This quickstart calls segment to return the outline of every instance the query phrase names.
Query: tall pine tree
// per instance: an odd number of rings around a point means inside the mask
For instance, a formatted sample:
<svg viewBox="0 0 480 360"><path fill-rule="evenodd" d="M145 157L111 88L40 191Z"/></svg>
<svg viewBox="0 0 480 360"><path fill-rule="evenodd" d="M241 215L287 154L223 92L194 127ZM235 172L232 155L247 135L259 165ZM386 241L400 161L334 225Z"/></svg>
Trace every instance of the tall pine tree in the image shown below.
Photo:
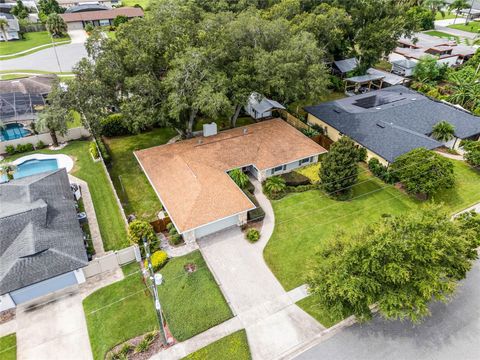
<svg viewBox="0 0 480 360"><path fill-rule="evenodd" d="M332 145L330 150L326 155L322 162L320 173L321 184L324 190L334 197L341 198L347 198L351 194L353 185L357 182L358 174L358 168L357 164L358 158L358 149L350 138L344 136L338 141Z"/></svg>

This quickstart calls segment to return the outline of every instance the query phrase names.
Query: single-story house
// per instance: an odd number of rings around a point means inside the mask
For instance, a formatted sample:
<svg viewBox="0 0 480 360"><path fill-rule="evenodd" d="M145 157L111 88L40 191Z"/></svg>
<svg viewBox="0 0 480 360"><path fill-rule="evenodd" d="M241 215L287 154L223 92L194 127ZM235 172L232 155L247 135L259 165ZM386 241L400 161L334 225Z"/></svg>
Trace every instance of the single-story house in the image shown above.
<svg viewBox="0 0 480 360"><path fill-rule="evenodd" d="M19 32L20 30L19 23L17 19L14 15L7 13L0 13L0 19L3 19L7 21L8 25L6 31L7 41L13 40L19 40ZM0 31L0 41L5 41L5 36L3 32L4 31Z"/></svg>
<svg viewBox="0 0 480 360"><path fill-rule="evenodd" d="M176 228L187 243L227 228L246 224L248 212L256 207L229 176L228 171L239 168L261 181L271 176L288 172L299 167L317 162L319 154L326 153L325 149L281 119L273 119L225 131L209 136L204 136L134 152L139 163Z"/></svg>
<svg viewBox="0 0 480 360"><path fill-rule="evenodd" d="M88 262L83 236L77 217L74 198L65 168L25 177L0 184L0 311L28 302L42 296L85 281L82 269Z"/></svg>
<svg viewBox="0 0 480 360"><path fill-rule="evenodd" d="M285 110L285 107L281 104L274 100L268 99L262 95L256 93L252 93L249 98L247 105L245 107L245 111L253 118L257 120L259 119L268 118L272 117L272 110Z"/></svg>
<svg viewBox="0 0 480 360"><path fill-rule="evenodd" d="M348 58L350 59L337 60L332 63L332 71L334 74L339 76L343 78L345 76L350 72L354 71L358 66L359 64L358 60L355 58Z"/></svg>
<svg viewBox="0 0 480 360"><path fill-rule="evenodd" d="M389 57L390 62L403 59L417 61L426 56L430 55L438 58L438 63L452 66L462 64L475 54L476 48L472 46L458 45L452 35L452 40L432 36L425 33L417 33L410 37L403 37L398 40L398 46Z"/></svg>
<svg viewBox="0 0 480 360"><path fill-rule="evenodd" d="M47 74L45 75L39 75L33 76L26 78L17 79L13 80L0 80L0 94L12 93L33 94L39 94L46 98L51 91L52 83L57 79L57 75L51 74Z"/></svg>
<svg viewBox="0 0 480 360"><path fill-rule="evenodd" d="M74 30L83 29L87 24L91 24L94 26L108 26L113 25L113 20L118 16L125 16L129 19L137 17L143 17L144 13L141 8L129 7L123 7L106 10L86 11L80 12L59 14L67 24L69 30Z"/></svg>
<svg viewBox="0 0 480 360"><path fill-rule="evenodd" d="M391 72L398 75L406 77L410 77L413 76L414 70L418 62L413 60L403 59L398 59L400 60L395 60L391 61L392 67L392 68Z"/></svg>
<svg viewBox="0 0 480 360"><path fill-rule="evenodd" d="M423 147L429 149L435 149L442 146L458 149L461 139L478 139L480 135L480 118L450 104L432 99L426 96L402 86L398 85L359 95L303 108L308 114L308 124L321 126L327 136L336 141L345 134L367 150L368 158L378 158L385 166L392 162L399 156L413 149ZM455 127L455 135L452 141L444 144L431 137L433 126L442 121L446 121Z"/></svg>

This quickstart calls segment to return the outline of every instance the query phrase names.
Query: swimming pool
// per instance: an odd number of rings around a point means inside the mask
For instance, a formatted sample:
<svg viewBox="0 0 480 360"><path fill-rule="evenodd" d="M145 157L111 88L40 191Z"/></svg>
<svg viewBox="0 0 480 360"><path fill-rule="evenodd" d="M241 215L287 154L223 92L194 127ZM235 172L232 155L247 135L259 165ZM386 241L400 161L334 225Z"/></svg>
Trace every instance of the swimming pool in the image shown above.
<svg viewBox="0 0 480 360"><path fill-rule="evenodd" d="M33 154L24 156L11 163L17 167L13 175L14 179L19 179L27 176L50 171L62 168L65 168L68 173L73 169L73 160L69 156L62 154ZM7 176L5 175L0 176L0 183L7 181Z"/></svg>
<svg viewBox="0 0 480 360"><path fill-rule="evenodd" d="M0 130L0 141L4 141L16 139L24 137L31 134L32 133L28 130L24 129L24 126L21 124L14 123L16 124L6 124L4 128Z"/></svg>

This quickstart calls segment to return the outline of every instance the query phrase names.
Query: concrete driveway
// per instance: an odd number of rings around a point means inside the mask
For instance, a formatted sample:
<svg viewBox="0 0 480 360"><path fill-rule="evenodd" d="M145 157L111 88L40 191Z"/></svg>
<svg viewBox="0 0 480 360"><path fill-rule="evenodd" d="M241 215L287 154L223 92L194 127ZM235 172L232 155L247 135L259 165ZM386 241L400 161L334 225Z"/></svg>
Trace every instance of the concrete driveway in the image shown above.
<svg viewBox="0 0 480 360"><path fill-rule="evenodd" d="M438 303L433 304L431 308L432 315L416 326L409 322L393 321L387 321L377 316L372 322L365 324L356 324L340 332L300 355L295 359L302 360L315 360L319 359L340 360L382 360L386 359L393 360L427 359L436 360L476 360L480 358L480 261L477 261L473 269L459 287L455 296L448 304Z"/></svg>
<svg viewBox="0 0 480 360"><path fill-rule="evenodd" d="M17 342L17 360L24 360L52 360L56 359L61 360L69 359L74 360L91 360L92 356L85 317L82 305L83 299L94 291L111 283L123 279L123 274L120 268L118 270L100 275L79 286L72 287L53 294L43 299L38 303L18 307L14 326L16 330Z"/></svg>
<svg viewBox="0 0 480 360"><path fill-rule="evenodd" d="M202 253L232 308L246 329L253 359L274 359L292 347L302 343L324 330L322 326L295 304L296 299L290 293L286 293L264 261L263 256L263 250L273 230L274 220L273 211L270 204L261 192L260 185L256 183L255 194L266 214L261 232L263 237L254 245L248 242L238 227L232 228L198 241Z"/></svg>
<svg viewBox="0 0 480 360"><path fill-rule="evenodd" d="M83 44L87 39L87 34L84 29L80 29L78 30L69 30L68 33L71 39L71 43L74 44L80 43Z"/></svg>

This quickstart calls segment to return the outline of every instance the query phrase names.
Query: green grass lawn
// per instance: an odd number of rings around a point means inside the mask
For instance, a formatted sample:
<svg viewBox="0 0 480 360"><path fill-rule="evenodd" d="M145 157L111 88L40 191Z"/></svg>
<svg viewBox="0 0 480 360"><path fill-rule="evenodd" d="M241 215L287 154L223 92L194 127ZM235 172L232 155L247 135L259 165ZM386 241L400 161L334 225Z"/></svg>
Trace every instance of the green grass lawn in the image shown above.
<svg viewBox="0 0 480 360"><path fill-rule="evenodd" d="M232 313L206 265L200 252L196 251L185 256L170 259L166 266L160 270L164 278L164 282L159 288L159 294L166 320L173 335L177 340L183 341L220 323L232 317ZM86 298L83 303L93 355L96 360L104 359L106 353L116 345L135 337L158 328L153 302L148 290L143 283L140 268L136 262L123 267L124 274L129 276L118 282L98 290ZM185 273L184 266L188 263L196 263L197 271L191 274Z"/></svg>
<svg viewBox="0 0 480 360"><path fill-rule="evenodd" d="M239 127L247 125L254 123L254 119L249 116L241 116L237 119L236 126L237 127ZM228 129L230 126L230 120L227 118L222 118L224 119L220 119L213 121L217 123L217 127L219 131L221 130ZM203 118L196 122L194 129L194 131L199 131L203 130L203 126L204 124L208 124L212 122L212 120L210 119Z"/></svg>
<svg viewBox="0 0 480 360"><path fill-rule="evenodd" d="M133 153L134 150L143 149L163 144L176 135L176 132L171 129L163 128L159 128L151 131L136 135L110 138L106 139L112 158L112 163L109 169L110 175L118 195L127 214L135 213L138 218L144 219L150 221L155 220L158 212L162 209L161 204L153 189L147 179Z"/></svg>
<svg viewBox="0 0 480 360"><path fill-rule="evenodd" d="M461 30L474 33L480 33L480 21L470 21L466 26L463 22L463 24L458 24L450 25L447 27L454 29Z"/></svg>
<svg viewBox="0 0 480 360"><path fill-rule="evenodd" d="M8 55L13 54L33 48L38 46L47 45L51 45L51 37L47 31L43 31L41 32L33 32L25 33L24 36L25 38L21 40L14 40L6 42L0 42L0 55ZM67 41L71 39L68 35L61 38L54 38L54 43L58 42ZM0 59L7 59L5 58L0 58Z"/></svg>
<svg viewBox="0 0 480 360"><path fill-rule="evenodd" d="M294 102L285 107L289 110L295 113L306 116L307 115L305 111L304 112L303 107L311 105L315 105L323 102L327 102L345 98L346 96L343 92L339 91L329 91L323 98L316 100L310 101L302 100Z"/></svg>
<svg viewBox="0 0 480 360"><path fill-rule="evenodd" d="M439 12L436 12L435 16L435 20L452 19L454 19L456 16L455 12L447 11L445 11L444 16ZM461 19L460 17L459 19Z"/></svg>
<svg viewBox="0 0 480 360"><path fill-rule="evenodd" d="M92 350L94 359L103 360L110 349L120 343L158 328L153 302L148 290L143 282L141 273L131 275L120 281L98 290L86 298L83 303ZM141 269L136 262L123 267L124 274L128 275Z"/></svg>
<svg viewBox="0 0 480 360"><path fill-rule="evenodd" d="M137 4L141 6L144 10L146 10L150 2L150 0L123 0L122 2L122 6L128 7L132 7Z"/></svg>
<svg viewBox="0 0 480 360"><path fill-rule="evenodd" d="M16 346L16 334L14 333L1 337L0 338L0 360L16 360L17 355Z"/></svg>
<svg viewBox="0 0 480 360"><path fill-rule="evenodd" d="M159 286L159 295L170 330L175 338L179 341L183 341L227 320L233 316L231 311L205 262L199 250L184 256L171 259L160 272L164 278L164 283ZM189 263L194 263L197 268L196 272L189 274L185 272L184 266Z"/></svg>
<svg viewBox="0 0 480 360"><path fill-rule="evenodd" d="M304 275L317 247L335 234L339 230L352 232L380 218L382 214L390 214L395 215L419 207L421 203L372 177L362 170L359 182L354 188L353 200L342 202L328 198L320 191L311 191L293 194L272 203L275 214L275 230L264 251L265 260L287 291L304 283ZM454 161L457 183L455 189L441 192L434 197L435 202L444 202L448 210L453 213L468 207L480 200L480 172L473 170L462 162Z"/></svg>
<svg viewBox="0 0 480 360"><path fill-rule="evenodd" d="M428 35L429 35L441 38L445 38L450 40L454 40L458 43L460 42L460 38L457 36L452 35L444 32L433 30L429 31L424 32Z"/></svg>
<svg viewBox="0 0 480 360"><path fill-rule="evenodd" d="M219 360L217 359L226 360L247 360L251 359L251 355L245 330L241 330L234 333L214 342L203 348L187 356L182 360Z"/></svg>
<svg viewBox="0 0 480 360"><path fill-rule="evenodd" d="M129 245L127 238L126 228L121 214L121 210L118 206L112 189L108 181L108 176L99 162L95 163L92 159L89 152L89 141L71 141L69 145L60 151L52 151L47 149L36 151L40 153L56 154L60 153L72 156L75 160L75 164L71 174L87 182L91 193L97 218L99 225L104 247L106 251L124 248ZM27 153L19 154L7 159L13 160L16 158L27 155Z"/></svg>
<svg viewBox="0 0 480 360"><path fill-rule="evenodd" d="M343 319L341 317L337 317L323 307L318 305L318 302L313 295L311 295L297 302L296 305L297 305L314 318L319 322L325 327L328 328L334 325Z"/></svg>

